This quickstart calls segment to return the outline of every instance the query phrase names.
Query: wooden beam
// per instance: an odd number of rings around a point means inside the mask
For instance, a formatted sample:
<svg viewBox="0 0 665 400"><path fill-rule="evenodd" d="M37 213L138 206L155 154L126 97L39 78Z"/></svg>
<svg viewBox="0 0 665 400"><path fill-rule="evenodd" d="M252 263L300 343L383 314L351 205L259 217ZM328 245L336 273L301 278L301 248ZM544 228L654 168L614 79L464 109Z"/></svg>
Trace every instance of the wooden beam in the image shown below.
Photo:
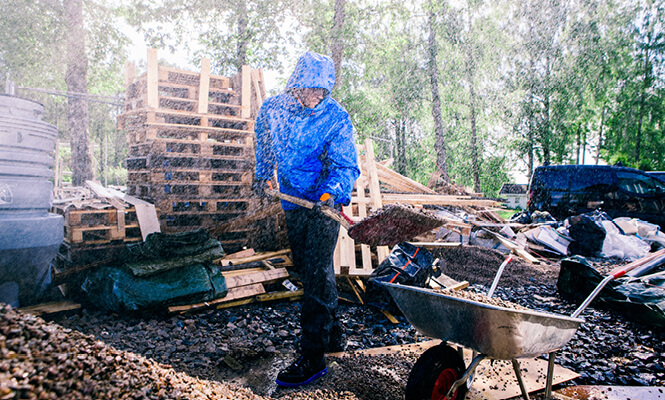
<svg viewBox="0 0 665 400"><path fill-rule="evenodd" d="M202 58L201 63L201 70L199 86L198 107L198 114L208 114L209 95L210 75L210 59L206 58Z"/></svg>
<svg viewBox="0 0 665 400"><path fill-rule="evenodd" d="M51 302L34 305L20 308L20 311L28 313L34 315L38 316L52 314L60 312L73 310L80 309L81 305L77 303L71 301L65 300L67 301L55 302Z"/></svg>
<svg viewBox="0 0 665 400"><path fill-rule="evenodd" d="M125 65L125 87L127 88L132 84L136 77L136 68L134 63L127 61Z"/></svg>
<svg viewBox="0 0 665 400"><path fill-rule="evenodd" d="M289 277L289 274L285 268L278 268L280 269L275 269L241 275L229 276L223 273L225 277L227 288L233 288L258 283L266 283Z"/></svg>
<svg viewBox="0 0 665 400"><path fill-rule="evenodd" d="M374 156L373 141L370 139L365 139L365 157L367 172L369 179L370 199L373 207L373 211L379 210L383 205L377 169ZM379 264L388 257L390 251L387 246L377 246L377 251L378 264Z"/></svg>
<svg viewBox="0 0 665 400"><path fill-rule="evenodd" d="M232 265L239 265L252 262L265 260L277 257L288 254L292 251L289 249L284 249L279 251L273 252L260 253L253 256L235 259L233 260L225 260L230 261ZM219 259L214 261L214 263L219 264L226 259Z"/></svg>
<svg viewBox="0 0 665 400"><path fill-rule="evenodd" d="M228 289L228 293L225 297L205 302L195 304L179 306L174 306L168 307L168 313L181 313L203 309L220 304L239 299L265 293L265 289L261 283L255 284Z"/></svg>
<svg viewBox="0 0 665 400"><path fill-rule="evenodd" d="M286 291L274 292L262 294L256 296L257 300L262 302L265 301L269 301L286 299L295 300L302 298L304 294L304 289L299 289L294 291Z"/></svg>
<svg viewBox="0 0 665 400"><path fill-rule="evenodd" d="M244 64L241 68L241 118L251 118L251 68Z"/></svg>
<svg viewBox="0 0 665 400"><path fill-rule="evenodd" d="M147 68L146 72L147 86L147 107L156 109L159 108L158 89L158 68L159 70L158 62L157 49L149 48L147 51Z"/></svg>
<svg viewBox="0 0 665 400"><path fill-rule="evenodd" d="M383 177L386 183L393 182L409 189L415 193L422 193L437 194L437 192L420 183L402 175L395 171L379 163L376 163L377 171L379 178Z"/></svg>

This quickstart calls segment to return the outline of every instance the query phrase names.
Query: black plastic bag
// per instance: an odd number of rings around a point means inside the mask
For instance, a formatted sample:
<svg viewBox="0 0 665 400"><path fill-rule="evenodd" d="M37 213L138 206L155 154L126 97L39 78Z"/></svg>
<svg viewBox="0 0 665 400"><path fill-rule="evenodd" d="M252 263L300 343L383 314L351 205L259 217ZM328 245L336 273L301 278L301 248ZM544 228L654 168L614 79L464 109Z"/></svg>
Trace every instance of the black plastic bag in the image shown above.
<svg viewBox="0 0 665 400"><path fill-rule="evenodd" d="M569 226L568 229L569 236L574 240L568 247L569 253L575 255L590 256L594 256L601 252L606 233L605 229L591 216L586 214L575 216L568 219Z"/></svg>
<svg viewBox="0 0 665 400"><path fill-rule="evenodd" d="M665 272L661 271L638 278L625 276L611 281L598 295L591 305L601 304L622 314L628 319L648 325L665 327L665 285ZM601 274L588 263L584 257L574 256L562 260L559 276L557 282L557 288L563 298L578 303L582 303L604 278Z"/></svg>
<svg viewBox="0 0 665 400"><path fill-rule="evenodd" d="M425 287L431 276L438 276L441 271L435 271L433 265L433 256L427 249L415 246L407 242L403 242L394 246L388 257L373 271L368 280L368 286L366 298L368 304L393 312L399 311L387 290L381 286L380 282L397 283L412 286L421 287Z"/></svg>

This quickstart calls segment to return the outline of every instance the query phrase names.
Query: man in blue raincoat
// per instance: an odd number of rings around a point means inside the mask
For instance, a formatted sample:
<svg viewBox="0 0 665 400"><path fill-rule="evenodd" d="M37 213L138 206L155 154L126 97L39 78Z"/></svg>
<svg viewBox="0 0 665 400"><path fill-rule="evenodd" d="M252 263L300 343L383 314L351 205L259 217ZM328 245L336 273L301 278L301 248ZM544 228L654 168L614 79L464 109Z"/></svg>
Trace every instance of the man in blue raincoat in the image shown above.
<svg viewBox="0 0 665 400"><path fill-rule="evenodd" d="M327 373L324 352L338 350L343 346L341 329L336 317L337 294L333 264L333 256L340 224L321 213L321 206L340 207L350 203L351 192L359 173L352 123L348 114L342 106L330 96L336 78L332 58L309 51L300 57L283 93L267 99L260 109L255 128L257 138L255 191L262 197L276 167L280 192L317 203L313 209L307 209L286 201L281 203L286 215L286 225L295 271L303 284L304 294L301 311L301 327L300 354L294 363L277 375L277 385L293 387L306 384Z"/></svg>

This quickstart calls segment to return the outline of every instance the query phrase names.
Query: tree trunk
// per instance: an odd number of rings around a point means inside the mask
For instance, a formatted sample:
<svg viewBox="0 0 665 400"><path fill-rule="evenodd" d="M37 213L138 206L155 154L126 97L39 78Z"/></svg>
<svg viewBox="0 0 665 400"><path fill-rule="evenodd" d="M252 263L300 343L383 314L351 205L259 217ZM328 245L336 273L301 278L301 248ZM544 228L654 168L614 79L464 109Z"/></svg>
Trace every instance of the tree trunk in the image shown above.
<svg viewBox="0 0 665 400"><path fill-rule="evenodd" d="M334 7L334 11L333 26L331 34L332 38L331 43L331 55L334 65L336 78L334 89L341 87L342 77L342 64L344 48L343 32L345 15L345 0L335 0Z"/></svg>
<svg viewBox="0 0 665 400"><path fill-rule="evenodd" d="M83 186L86 180L94 179L93 169L88 128L89 120L87 99L81 97L87 96L87 59L85 51L85 32L83 26L83 11L82 0L63 0L65 18L67 25L67 69L65 79L68 91L77 97L68 97L68 122L70 137L72 182L73 186Z"/></svg>
<svg viewBox="0 0 665 400"><path fill-rule="evenodd" d="M236 53L237 63L236 67L240 73L243 65L247 65L247 28L248 24L246 2L243 0L238 1L237 20L237 48Z"/></svg>
<svg viewBox="0 0 665 400"><path fill-rule="evenodd" d="M473 80L471 80L470 83L470 105L471 139L470 147L472 158L472 172L474 180L474 192L479 193L481 192L480 183L480 170L478 153L477 142L476 107L476 98ZM471 79L473 78L473 73L469 73Z"/></svg>
<svg viewBox="0 0 665 400"><path fill-rule="evenodd" d="M541 130L541 142L543 153L543 164L548 165L551 159L551 139L550 116L550 75L551 71L550 69L551 65L549 55L546 59L545 84L543 90L543 104L544 108L543 113L543 126Z"/></svg>
<svg viewBox="0 0 665 400"><path fill-rule="evenodd" d="M605 114L605 105L603 105L599 130L599 136L597 152L596 157L595 164L598 165L600 159L602 146L603 144L603 133Z"/></svg>
<svg viewBox="0 0 665 400"><path fill-rule="evenodd" d="M436 57L438 52L436 39L435 20L435 16L431 1L429 3L428 23L429 35L428 41L429 59L429 71L432 96L432 113L435 129L436 166L437 170L446 182L450 182L448 174L446 150L446 139L441 114L441 106L438 79L438 69Z"/></svg>
<svg viewBox="0 0 665 400"><path fill-rule="evenodd" d="M396 119L394 123L395 127L396 143L396 156L395 163L396 171L404 176L406 173L406 123L403 119Z"/></svg>
<svg viewBox="0 0 665 400"><path fill-rule="evenodd" d="M639 166L641 154L642 128L642 123L644 116L644 112L646 100L646 95L649 83L649 53L648 48L644 50L644 66L643 83L642 87L639 101L638 114L638 121L636 137L635 144L635 150L634 157L635 163ZM650 37L647 42L648 44L650 41Z"/></svg>

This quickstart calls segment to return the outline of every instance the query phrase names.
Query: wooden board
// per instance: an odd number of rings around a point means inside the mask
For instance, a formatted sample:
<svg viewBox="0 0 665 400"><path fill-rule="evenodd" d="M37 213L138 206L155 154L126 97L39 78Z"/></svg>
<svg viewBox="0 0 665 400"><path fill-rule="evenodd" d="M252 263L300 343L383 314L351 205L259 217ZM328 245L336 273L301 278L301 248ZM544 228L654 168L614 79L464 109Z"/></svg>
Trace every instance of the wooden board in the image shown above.
<svg viewBox="0 0 665 400"><path fill-rule="evenodd" d="M77 303L70 301L62 301L60 302L51 302L34 305L20 308L20 311L28 313L34 315L39 316L57 313L60 312L73 310L80 309L81 305Z"/></svg>
<svg viewBox="0 0 665 400"><path fill-rule="evenodd" d="M209 308L230 301L253 296L265 293L265 289L261 283L257 283L251 285L232 288L229 289L227 294L225 297L206 302L189 305L175 306L168 307L168 313L178 313L194 311Z"/></svg>
<svg viewBox="0 0 665 400"><path fill-rule="evenodd" d="M234 275L223 273L225 277L227 288L231 289L232 288L258 283L266 283L276 281L276 280L288 278L289 274L285 268L279 268L270 270L244 274L240 275Z"/></svg>

